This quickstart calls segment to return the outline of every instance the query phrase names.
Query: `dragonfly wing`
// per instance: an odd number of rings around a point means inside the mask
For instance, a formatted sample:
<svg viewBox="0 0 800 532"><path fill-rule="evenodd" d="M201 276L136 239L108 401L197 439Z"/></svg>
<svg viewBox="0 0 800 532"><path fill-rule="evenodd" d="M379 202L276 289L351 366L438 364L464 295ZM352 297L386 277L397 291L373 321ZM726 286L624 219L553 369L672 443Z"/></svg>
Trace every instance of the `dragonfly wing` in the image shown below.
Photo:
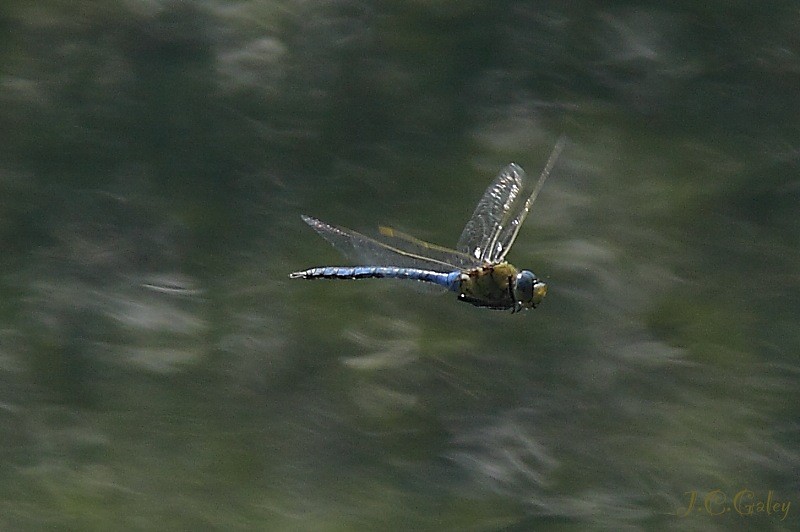
<svg viewBox="0 0 800 532"><path fill-rule="evenodd" d="M535 183L532 183L530 179L523 179L523 192L506 212L497 237L493 239L493 252L488 258L488 262L493 263L502 262L513 244L526 217L532 205L554 166L566 142L566 138L561 136L551 152L546 164Z"/></svg>
<svg viewBox="0 0 800 532"><path fill-rule="evenodd" d="M394 247L411 254L433 258L433 259L456 266L459 269L471 269L481 265L479 261L467 254L448 248L427 242L389 227L381 226L379 228L380 234L388 239Z"/></svg>
<svg viewBox="0 0 800 532"><path fill-rule="evenodd" d="M458 245L458 250L480 262L494 264L502 261L513 243L531 206L565 144L565 138L561 137L555 146L544 169L535 184L530 183L521 167L513 163L504 168L486 190L460 237Z"/></svg>
<svg viewBox="0 0 800 532"><path fill-rule="evenodd" d="M458 266L426 256L402 250L383 243L352 230L332 225L312 217L303 215L302 219L335 248L350 259L364 265L377 266L390 266L427 269L435 271L449 272L460 269Z"/></svg>
<svg viewBox="0 0 800 532"><path fill-rule="evenodd" d="M464 228L457 246L458 251L465 253L480 263L488 263L490 257L496 254L497 239L503 228L503 224L506 214L518 200L523 188L525 177L524 171L515 164L511 164L501 171L485 192L478 204L471 218Z"/></svg>

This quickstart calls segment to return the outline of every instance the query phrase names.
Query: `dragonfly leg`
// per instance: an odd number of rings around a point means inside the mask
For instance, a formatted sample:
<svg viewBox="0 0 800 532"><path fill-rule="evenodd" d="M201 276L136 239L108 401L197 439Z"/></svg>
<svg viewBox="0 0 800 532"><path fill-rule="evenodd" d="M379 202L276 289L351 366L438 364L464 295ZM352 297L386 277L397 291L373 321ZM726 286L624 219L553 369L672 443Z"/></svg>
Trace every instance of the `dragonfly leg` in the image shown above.
<svg viewBox="0 0 800 532"><path fill-rule="evenodd" d="M512 314L519 310L517 301L515 299L513 289L513 279L510 275L508 278L508 288L510 300L513 304L512 309Z"/></svg>
<svg viewBox="0 0 800 532"><path fill-rule="evenodd" d="M507 310L514 307L509 307L507 303L501 302L496 303L478 298L471 297L465 294L459 294L458 299L463 302L469 303L475 306L495 310Z"/></svg>

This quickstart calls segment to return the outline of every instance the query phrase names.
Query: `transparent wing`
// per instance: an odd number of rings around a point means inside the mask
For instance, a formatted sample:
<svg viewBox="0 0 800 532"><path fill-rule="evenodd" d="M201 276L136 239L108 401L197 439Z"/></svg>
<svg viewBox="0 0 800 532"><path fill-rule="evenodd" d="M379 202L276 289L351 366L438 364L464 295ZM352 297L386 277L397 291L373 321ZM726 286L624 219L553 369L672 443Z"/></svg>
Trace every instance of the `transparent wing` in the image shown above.
<svg viewBox="0 0 800 532"><path fill-rule="evenodd" d="M499 233L494 241L494 252L489 258L490 263L502 262L513 244L532 205L550 173L566 143L566 137L562 136L558 140L551 153L546 164L534 185L525 189L519 198L507 212ZM526 187L532 184L527 180Z"/></svg>
<svg viewBox="0 0 800 532"><path fill-rule="evenodd" d="M478 260L464 253L448 248L427 242L389 227L381 226L379 229L381 235L388 238L396 248L411 254L421 256L428 257L438 261L454 265L459 269L471 269L481 265Z"/></svg>
<svg viewBox="0 0 800 532"><path fill-rule="evenodd" d="M457 249L481 263L489 263L491 258L496 252L495 248L499 234L502 230L506 215L517 201L523 189L525 178L524 171L518 166L512 163L501 171L486 191L477 206L471 218L465 227L458 242Z"/></svg>
<svg viewBox="0 0 800 532"><path fill-rule="evenodd" d="M532 204L542 187L565 144L566 139L562 136L555 145L543 170L535 183L531 183L522 168L513 163L504 168L487 189L462 233L457 246L458 251L467 255L482 263L494 264L502 261L511 247Z"/></svg>
<svg viewBox="0 0 800 532"><path fill-rule="evenodd" d="M312 217L303 215L302 219L335 248L350 259L360 264L370 266L390 266L427 269L435 271L449 272L461 269L458 265L434 258L402 250L383 243L354 231L344 228L331 225Z"/></svg>

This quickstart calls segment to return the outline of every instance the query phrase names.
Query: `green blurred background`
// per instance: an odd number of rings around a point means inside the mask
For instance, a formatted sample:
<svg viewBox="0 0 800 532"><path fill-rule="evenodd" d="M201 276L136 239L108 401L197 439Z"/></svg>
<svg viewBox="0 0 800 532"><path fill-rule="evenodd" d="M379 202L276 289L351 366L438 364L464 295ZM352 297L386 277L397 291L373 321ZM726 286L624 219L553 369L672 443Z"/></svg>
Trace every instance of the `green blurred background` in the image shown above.
<svg viewBox="0 0 800 532"><path fill-rule="evenodd" d="M796 1L749 2L313 1L4 0L0 14L0 528L7 530L665 530L796 529L800 520L800 173L800 10ZM536 176L561 133L571 139L508 258L549 283L548 299L537 310L512 316L405 289L395 282L300 282L287 279L290 270L346 262L298 218L302 212L366 232L386 223L436 243L453 246L480 195L499 169L513 160ZM742 490L791 505L787 513L737 511L732 498ZM697 507L683 517L693 491Z"/></svg>

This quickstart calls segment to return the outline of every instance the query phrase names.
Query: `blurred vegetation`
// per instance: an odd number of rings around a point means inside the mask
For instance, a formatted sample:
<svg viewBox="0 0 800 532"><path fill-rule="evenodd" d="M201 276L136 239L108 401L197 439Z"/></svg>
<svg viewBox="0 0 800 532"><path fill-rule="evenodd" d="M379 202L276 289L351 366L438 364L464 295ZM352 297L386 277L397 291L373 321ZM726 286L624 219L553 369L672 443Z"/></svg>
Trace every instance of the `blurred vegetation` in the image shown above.
<svg viewBox="0 0 800 532"><path fill-rule="evenodd" d="M5 1L0 12L0 187L0 443L0 526L5 529L399 529L730 528L744 522L737 515L674 517L689 491L748 489L786 499L796 496L798 391L798 146L800 13L795 2L746 3L390 1ZM544 277L552 289L542 308L518 317L489 312L381 283L290 283L285 274L295 269L342 260L297 217L304 212L359 229L386 222L443 245L452 245L493 173L513 159L535 176L556 138L564 132L571 140L509 258ZM788 524L760 514L746 523L777 529Z"/></svg>

